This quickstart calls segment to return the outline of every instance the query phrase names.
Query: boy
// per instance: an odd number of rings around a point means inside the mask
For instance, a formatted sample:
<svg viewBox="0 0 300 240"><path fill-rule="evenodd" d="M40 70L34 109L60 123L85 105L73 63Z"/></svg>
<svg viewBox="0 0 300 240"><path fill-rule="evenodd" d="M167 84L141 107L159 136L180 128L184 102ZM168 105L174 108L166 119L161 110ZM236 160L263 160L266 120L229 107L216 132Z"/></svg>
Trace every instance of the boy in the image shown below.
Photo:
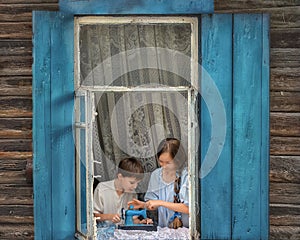
<svg viewBox="0 0 300 240"><path fill-rule="evenodd" d="M144 171L142 165L137 159L130 157L131 158L126 158L120 161L118 168L117 175L115 179L110 181L104 182L100 182L97 186L94 192L94 216L101 218L97 220L104 223L104 221L109 222L117 223L121 221L120 213L122 208L127 209L127 203L133 199L137 197L137 195L134 191L138 184L143 178Z"/></svg>

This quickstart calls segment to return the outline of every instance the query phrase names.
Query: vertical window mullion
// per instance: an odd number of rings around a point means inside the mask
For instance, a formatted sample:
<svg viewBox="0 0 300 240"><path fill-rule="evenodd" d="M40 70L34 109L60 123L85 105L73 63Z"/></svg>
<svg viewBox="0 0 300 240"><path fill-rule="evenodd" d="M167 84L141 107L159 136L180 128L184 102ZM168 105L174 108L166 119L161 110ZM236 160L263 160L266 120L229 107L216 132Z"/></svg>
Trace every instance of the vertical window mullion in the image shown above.
<svg viewBox="0 0 300 240"><path fill-rule="evenodd" d="M88 236L92 236L94 233L94 228L93 207L93 187L92 189L93 183L93 154L92 149L93 123L94 114L95 110L94 103L94 95L91 91L87 91L86 112L86 121L87 119L86 130L87 135L86 138L86 164L87 168L86 175L86 186L87 190L86 194L87 212L87 224Z"/></svg>

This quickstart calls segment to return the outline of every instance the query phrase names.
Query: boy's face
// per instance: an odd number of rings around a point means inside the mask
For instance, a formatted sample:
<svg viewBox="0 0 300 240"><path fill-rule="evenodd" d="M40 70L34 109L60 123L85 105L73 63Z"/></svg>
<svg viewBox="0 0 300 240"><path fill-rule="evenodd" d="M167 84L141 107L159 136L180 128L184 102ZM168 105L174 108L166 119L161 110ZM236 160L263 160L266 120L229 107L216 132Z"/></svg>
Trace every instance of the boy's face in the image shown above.
<svg viewBox="0 0 300 240"><path fill-rule="evenodd" d="M133 192L136 188L138 184L141 180L139 180L134 177L125 177L121 174L119 174L119 178L121 186L124 190L124 192Z"/></svg>

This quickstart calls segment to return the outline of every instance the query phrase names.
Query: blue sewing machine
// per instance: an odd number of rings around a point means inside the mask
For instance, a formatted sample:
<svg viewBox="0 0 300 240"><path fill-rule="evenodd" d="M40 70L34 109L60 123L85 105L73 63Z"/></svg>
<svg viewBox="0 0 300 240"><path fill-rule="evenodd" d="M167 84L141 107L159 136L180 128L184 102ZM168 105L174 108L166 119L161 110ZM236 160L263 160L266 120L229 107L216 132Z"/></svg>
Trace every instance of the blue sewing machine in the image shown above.
<svg viewBox="0 0 300 240"><path fill-rule="evenodd" d="M127 210L126 210L123 208L122 207L121 214L121 218L126 221L124 222L126 223L118 225L118 229L129 230L140 230L153 231L157 231L157 226L152 224L135 224L134 221L134 217L137 216L142 216L143 218L147 218L146 209L138 210L133 209L133 206L129 206L131 207Z"/></svg>

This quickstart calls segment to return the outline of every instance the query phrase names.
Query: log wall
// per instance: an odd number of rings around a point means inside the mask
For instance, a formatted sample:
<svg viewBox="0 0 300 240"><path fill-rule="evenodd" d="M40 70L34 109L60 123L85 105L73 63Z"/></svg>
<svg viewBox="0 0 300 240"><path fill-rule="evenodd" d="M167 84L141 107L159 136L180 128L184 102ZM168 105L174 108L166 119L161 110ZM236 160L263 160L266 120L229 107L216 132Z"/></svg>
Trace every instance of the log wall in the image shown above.
<svg viewBox="0 0 300 240"><path fill-rule="evenodd" d="M32 99L31 94L32 72L31 68L32 62L32 10L58 10L58 0L0 0L0 155L0 239L33 239L33 193L30 172L26 171L32 162ZM271 65L270 96L270 135L270 239L300 239L300 78L300 13L300 0L215 0L215 12L269 12L271 16Z"/></svg>
<svg viewBox="0 0 300 240"><path fill-rule="evenodd" d="M32 179L30 172L26 171L32 162L32 99L31 95L32 91L32 72L31 68L32 62L32 10L58 10L58 0L0 0L0 239L33 239L34 233L33 208L33 196Z"/></svg>

